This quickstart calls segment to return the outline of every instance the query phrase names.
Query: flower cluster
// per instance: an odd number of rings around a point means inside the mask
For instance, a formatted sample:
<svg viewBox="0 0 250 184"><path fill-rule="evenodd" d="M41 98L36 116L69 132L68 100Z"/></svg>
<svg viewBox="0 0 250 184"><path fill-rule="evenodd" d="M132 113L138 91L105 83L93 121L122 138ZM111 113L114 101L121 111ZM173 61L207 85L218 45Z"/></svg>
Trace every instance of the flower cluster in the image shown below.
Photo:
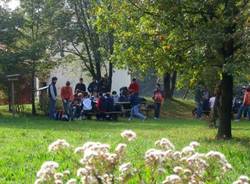
<svg viewBox="0 0 250 184"><path fill-rule="evenodd" d="M156 141L155 145L161 148L161 150L154 149L150 149L146 152L145 157L145 163L152 168L156 168L162 171L165 167L169 168L174 167L172 171L174 173L171 175L166 177L166 179L162 182L168 184L175 183L173 184L180 183L189 183L196 184L205 182L207 179L206 173L215 173L212 168L218 168L224 173L232 169L232 167L225 158L225 157L222 153L211 151L206 154L198 153L195 149L201 145L197 142L191 142L188 146L184 147L181 151L175 151L174 146L168 139L164 138L163 139Z"/></svg>
<svg viewBox="0 0 250 184"><path fill-rule="evenodd" d="M133 163L128 161L126 156L127 144L120 143L112 150L110 145L97 142L87 142L74 150L74 156L78 157L80 163L73 163L75 172L71 173L68 169L62 172L58 172L59 164L53 161L48 161L43 164L37 173L37 177L35 184L55 183L56 184L74 184L78 183L89 184L96 184L100 183L104 184L127 183L133 178L140 183L145 183L149 181L153 183L174 184L182 184L186 183L191 184L200 184L212 182L215 178L223 183L223 178L224 174L233 168L222 153L215 151L210 151L207 153L200 153L196 150L200 145L196 140L179 150L176 150L174 144L166 138L162 138L154 143L157 148L152 148L146 151L144 155L145 164L139 167L139 169L135 167ZM54 152L71 146L64 140L58 140L49 145L49 151ZM136 140L136 133L130 130L126 130L121 133L121 137L131 141ZM249 184L249 178L245 176L241 176L234 184ZM141 172L148 172L146 174ZM221 174L219 177L217 173ZM165 179L162 181L163 176Z"/></svg>
<svg viewBox="0 0 250 184"><path fill-rule="evenodd" d="M112 182L114 179L113 172L116 166L117 168L119 164L122 160L123 156L124 156L127 145L122 143L118 144L113 153L110 150L110 145L99 143L101 142L87 142L81 147L79 147L75 149L75 153L78 153L82 155L80 162L84 167L78 169L77 174L78 177L80 177L82 182L85 183L95 183L100 181L107 184ZM127 175L128 170L125 169L124 164L121 171L121 177L120 175L119 179L123 179L128 176Z"/></svg>
<svg viewBox="0 0 250 184"><path fill-rule="evenodd" d="M131 130L126 130L122 132L121 135L122 137L127 139L129 141L134 141L135 140L137 136L136 137L136 133Z"/></svg>
<svg viewBox="0 0 250 184"><path fill-rule="evenodd" d="M175 146L166 138L162 138L161 140L157 140L155 143L155 145L161 148L161 149L170 150L174 150L175 148Z"/></svg>
<svg viewBox="0 0 250 184"><path fill-rule="evenodd" d="M62 150L62 149L70 147L70 145L66 140L62 139L59 139L54 142L50 144L48 148L49 152L54 152Z"/></svg>
<svg viewBox="0 0 250 184"><path fill-rule="evenodd" d="M237 181L233 182L233 184L249 184L250 180L247 176L240 176Z"/></svg>
<svg viewBox="0 0 250 184"><path fill-rule="evenodd" d="M45 162L44 162L40 169L37 173L37 181L36 179L35 184L39 184L45 181L50 181L54 176L54 174L56 174L57 177L59 175L54 172L56 172L56 170L59 166L60 165L56 162L52 161L47 161Z"/></svg>

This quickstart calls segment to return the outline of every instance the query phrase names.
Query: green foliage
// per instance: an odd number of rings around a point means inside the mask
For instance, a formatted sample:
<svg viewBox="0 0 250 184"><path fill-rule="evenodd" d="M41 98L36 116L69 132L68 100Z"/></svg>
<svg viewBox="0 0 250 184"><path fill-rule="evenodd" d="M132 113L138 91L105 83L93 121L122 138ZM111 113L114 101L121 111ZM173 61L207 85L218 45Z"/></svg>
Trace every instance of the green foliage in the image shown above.
<svg viewBox="0 0 250 184"><path fill-rule="evenodd" d="M115 50L113 56L113 62L122 67L128 66L135 70L148 71L149 68L153 68L160 73L168 71L178 70L186 79L193 80L197 80L206 68L214 69L220 73L224 72L234 74L249 65L249 23L247 10L249 7L249 1L204 1L152 1L148 0L144 1L117 1L109 1L113 9L109 9L104 6L98 7L99 17L98 26L101 28L115 28ZM233 54L225 55L229 48L226 46L233 40Z"/></svg>

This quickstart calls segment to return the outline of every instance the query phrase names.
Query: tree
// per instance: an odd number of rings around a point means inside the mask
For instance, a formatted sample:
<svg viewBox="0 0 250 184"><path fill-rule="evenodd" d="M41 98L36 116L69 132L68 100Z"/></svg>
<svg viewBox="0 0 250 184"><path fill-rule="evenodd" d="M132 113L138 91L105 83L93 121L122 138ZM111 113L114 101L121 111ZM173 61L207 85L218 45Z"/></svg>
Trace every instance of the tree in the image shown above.
<svg viewBox="0 0 250 184"><path fill-rule="evenodd" d="M61 50L61 56L64 56L64 52L65 53L72 55L81 60L83 65L84 71L86 71L96 80L100 81L103 76L108 75L108 82L109 90L111 90L113 67L112 63L110 63L110 57L113 52L113 47L114 39L112 30L108 31L101 31L97 29L96 22L96 9L99 5L99 1L81 0L68 0L64 7L58 10L53 17L52 21L55 31L54 37L59 42L56 46L58 51Z"/></svg>
<svg viewBox="0 0 250 184"><path fill-rule="evenodd" d="M120 65L128 65L143 71L153 68L157 71L177 71L184 75L196 76L207 68L214 67L219 73L221 77L221 88L222 92L221 99L221 108L220 126L217 134L217 138L227 139L232 137L231 130L231 113L233 89L233 79L234 73L249 65L249 19L247 22L247 11L249 7L249 1L245 0L240 0L230 1L226 0L220 1L198 1L194 0L188 1L153 1L149 0L143 1L136 1L132 0L126 1L118 1L113 1L116 16L113 21L116 26L116 39L114 57Z"/></svg>
<svg viewBox="0 0 250 184"><path fill-rule="evenodd" d="M51 46L51 40L50 36L51 30L49 25L49 21L51 14L51 10L56 6L49 6L51 5L51 1L42 0L44 1L36 0L22 0L21 3L21 8L20 10L22 14L24 21L23 26L19 28L19 32L21 32L21 35L17 42L18 51L19 49L23 55L23 60L27 65L28 70L31 76L31 83L32 93L31 97L32 105L32 114L34 115L36 114L35 99L36 88L35 85L35 79L38 75L39 72L43 72L44 70L48 71L51 67L50 62L48 55L47 49ZM54 5L55 5L56 1L54 1Z"/></svg>

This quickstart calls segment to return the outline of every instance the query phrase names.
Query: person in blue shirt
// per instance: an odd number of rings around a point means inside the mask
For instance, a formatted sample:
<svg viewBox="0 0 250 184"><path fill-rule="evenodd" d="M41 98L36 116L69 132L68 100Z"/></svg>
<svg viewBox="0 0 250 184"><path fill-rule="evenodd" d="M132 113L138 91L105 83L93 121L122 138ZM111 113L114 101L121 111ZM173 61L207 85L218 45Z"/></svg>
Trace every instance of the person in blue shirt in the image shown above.
<svg viewBox="0 0 250 184"><path fill-rule="evenodd" d="M129 120L132 120L133 117L140 118L138 119L144 120L146 119L146 115L145 117L141 112L140 114L140 108L141 98L140 100L139 96L137 92L133 92L135 93L132 93L129 99L131 104L131 111Z"/></svg>

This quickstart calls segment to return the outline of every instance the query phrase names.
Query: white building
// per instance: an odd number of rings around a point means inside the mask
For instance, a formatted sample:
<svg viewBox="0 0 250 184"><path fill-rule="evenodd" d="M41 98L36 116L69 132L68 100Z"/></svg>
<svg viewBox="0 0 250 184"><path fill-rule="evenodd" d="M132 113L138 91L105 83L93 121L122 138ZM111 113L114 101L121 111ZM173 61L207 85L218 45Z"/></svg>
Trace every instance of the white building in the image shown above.
<svg viewBox="0 0 250 184"><path fill-rule="evenodd" d="M75 86L78 82L80 77L81 78L82 77L87 88L92 79L92 77L87 75L87 72L83 72L80 61L74 61L74 62L62 64L51 71L50 76L48 83L50 83L52 77L55 76L58 78L57 84L58 92L60 91L60 88L66 84L66 81L70 81L73 88L73 90ZM131 81L131 77L129 73L128 74L128 70L114 69L114 71L112 81L112 91L115 90L118 92L121 87L129 85Z"/></svg>

